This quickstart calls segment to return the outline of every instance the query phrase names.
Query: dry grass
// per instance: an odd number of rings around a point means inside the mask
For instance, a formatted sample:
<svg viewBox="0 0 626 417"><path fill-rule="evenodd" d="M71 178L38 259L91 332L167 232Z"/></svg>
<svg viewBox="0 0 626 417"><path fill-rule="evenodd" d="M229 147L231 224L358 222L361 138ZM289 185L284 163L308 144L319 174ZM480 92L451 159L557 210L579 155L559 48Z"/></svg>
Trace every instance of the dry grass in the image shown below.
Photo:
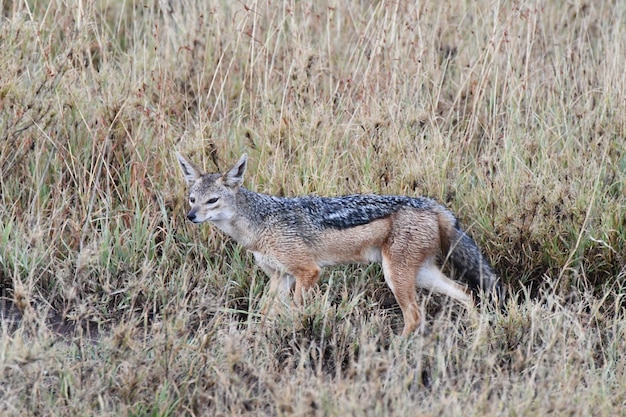
<svg viewBox="0 0 626 417"><path fill-rule="evenodd" d="M0 346L0 399L3 415L534 415L618 415L626 406L626 301L626 194L626 26L626 5L619 2L405 2L321 2L103 1L0 1L0 271L2 318ZM457 212L511 291L506 315L488 309L468 313L440 298L426 299L430 334L399 339L400 313L376 266L329 270L305 309L267 321L258 316L258 304L266 278L243 251L209 225L198 228L186 223L184 187L172 154L175 148L201 162L207 170L222 169L244 151L250 153L248 188L278 194L375 192L433 196Z"/></svg>

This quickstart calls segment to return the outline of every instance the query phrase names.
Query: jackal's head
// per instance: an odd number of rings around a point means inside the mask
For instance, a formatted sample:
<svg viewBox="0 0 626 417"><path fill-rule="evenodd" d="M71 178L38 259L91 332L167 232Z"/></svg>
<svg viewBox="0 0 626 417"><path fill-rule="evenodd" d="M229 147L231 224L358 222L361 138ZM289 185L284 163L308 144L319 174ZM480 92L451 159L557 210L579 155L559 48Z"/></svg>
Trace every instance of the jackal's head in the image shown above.
<svg viewBox="0 0 626 417"><path fill-rule="evenodd" d="M247 155L243 154L235 165L225 173L208 173L204 174L196 167L178 153L176 153L183 175L189 188L189 203L191 208L186 217L195 224L207 221L218 222L232 218L236 212L236 195L239 188L242 184L247 162Z"/></svg>

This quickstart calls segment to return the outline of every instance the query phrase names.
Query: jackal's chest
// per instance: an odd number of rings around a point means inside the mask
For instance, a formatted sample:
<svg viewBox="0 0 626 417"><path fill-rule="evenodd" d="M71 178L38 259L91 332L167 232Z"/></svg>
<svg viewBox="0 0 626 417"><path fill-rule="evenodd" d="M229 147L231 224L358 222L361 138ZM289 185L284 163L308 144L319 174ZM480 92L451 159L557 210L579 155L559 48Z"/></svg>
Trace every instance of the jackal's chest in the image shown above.
<svg viewBox="0 0 626 417"><path fill-rule="evenodd" d="M286 272L288 268L274 256L260 252L256 251L252 251L256 262L266 273L270 274L275 271L282 272Z"/></svg>

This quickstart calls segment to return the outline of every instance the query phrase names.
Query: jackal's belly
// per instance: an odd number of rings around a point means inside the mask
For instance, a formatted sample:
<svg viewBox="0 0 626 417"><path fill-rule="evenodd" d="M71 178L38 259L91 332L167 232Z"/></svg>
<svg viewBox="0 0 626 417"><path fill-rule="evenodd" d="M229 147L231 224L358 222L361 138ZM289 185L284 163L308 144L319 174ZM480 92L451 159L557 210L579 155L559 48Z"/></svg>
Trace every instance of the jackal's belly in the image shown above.
<svg viewBox="0 0 626 417"><path fill-rule="evenodd" d="M319 266L328 266L338 264L382 262L381 249L388 238L391 224L391 220L387 218L383 218L364 225L341 230L328 230L324 231L319 239L317 247L317 258Z"/></svg>
<svg viewBox="0 0 626 417"><path fill-rule="evenodd" d="M380 263L382 260L381 249L378 247L368 247L355 252L343 250L325 254L317 259L318 266L323 267L344 264L359 264Z"/></svg>

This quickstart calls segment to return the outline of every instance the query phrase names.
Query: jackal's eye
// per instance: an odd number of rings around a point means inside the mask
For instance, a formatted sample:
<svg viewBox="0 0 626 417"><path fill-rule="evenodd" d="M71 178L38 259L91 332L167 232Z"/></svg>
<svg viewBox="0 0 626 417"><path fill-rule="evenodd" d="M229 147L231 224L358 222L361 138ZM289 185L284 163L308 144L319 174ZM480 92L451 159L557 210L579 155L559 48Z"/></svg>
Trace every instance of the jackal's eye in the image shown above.
<svg viewBox="0 0 626 417"><path fill-rule="evenodd" d="M190 204L194 204L196 200L195 197L191 196L190 195L189 200Z"/></svg>
<svg viewBox="0 0 626 417"><path fill-rule="evenodd" d="M209 198L211 199L207 200L206 204L213 204L217 202L219 198L217 197L213 197L215 198Z"/></svg>

